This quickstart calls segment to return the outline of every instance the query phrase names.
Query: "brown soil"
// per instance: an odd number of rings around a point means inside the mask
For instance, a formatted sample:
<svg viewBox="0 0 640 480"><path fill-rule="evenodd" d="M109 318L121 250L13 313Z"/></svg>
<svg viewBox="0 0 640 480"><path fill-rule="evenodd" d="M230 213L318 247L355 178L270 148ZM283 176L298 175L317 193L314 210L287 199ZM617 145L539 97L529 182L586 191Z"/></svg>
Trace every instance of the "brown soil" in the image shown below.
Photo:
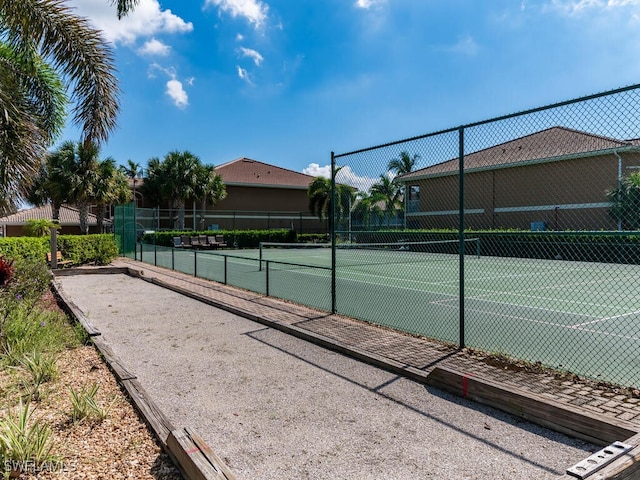
<svg viewBox="0 0 640 480"><path fill-rule="evenodd" d="M45 466L42 471L34 472L33 465L27 465L19 479L135 479L178 480L183 478L143 422L94 347L83 346L63 352L57 359L58 378L44 385L42 399L37 402L32 401L33 418L41 419L51 426L54 432L54 452L60 456L61 460ZM80 391L83 387L89 387L95 383L100 386L96 398L101 406L111 407L106 420L86 420L76 423L71 422L72 404L70 390ZM6 399L19 394L15 386L19 372L0 374L0 391ZM52 295L43 300L50 309L59 309ZM4 407L0 412L0 418L8 413Z"/></svg>

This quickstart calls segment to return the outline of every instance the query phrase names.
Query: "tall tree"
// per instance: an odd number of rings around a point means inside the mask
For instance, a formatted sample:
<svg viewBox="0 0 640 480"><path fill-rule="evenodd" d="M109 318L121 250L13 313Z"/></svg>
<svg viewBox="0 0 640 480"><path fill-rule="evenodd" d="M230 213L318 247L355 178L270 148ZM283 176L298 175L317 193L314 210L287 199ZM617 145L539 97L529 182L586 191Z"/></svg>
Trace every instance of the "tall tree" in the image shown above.
<svg viewBox="0 0 640 480"><path fill-rule="evenodd" d="M57 199L61 199L78 207L80 218L80 229L83 234L88 234L88 225L89 207L93 197L98 176L98 161L99 149L95 143L76 142L66 141L50 157L50 170L48 180L48 189Z"/></svg>
<svg viewBox="0 0 640 480"><path fill-rule="evenodd" d="M353 213L354 219L360 223L364 228L368 229L371 225L374 219L379 226L380 221L383 216L383 212L379 205L380 202L384 201L384 196L377 194L372 194L368 192L360 191L357 194L357 199L353 209Z"/></svg>
<svg viewBox="0 0 640 480"><path fill-rule="evenodd" d="M90 26L89 21L77 15L61 0L0 0L0 38L15 57L9 60L6 55L0 67L0 108L3 114L0 118L0 130L4 133L0 137L0 185L6 204L16 203L27 191L25 184L37 171L39 164L52 140L54 131L46 125L56 125L56 120L45 122L59 108L49 109L53 104L50 89L31 88L36 64L44 61L70 88L73 120L82 130L82 142L87 144L104 141L115 127L119 108L118 97L119 92L111 47L98 30ZM118 6L123 15L136 4L136 0L117 0ZM37 114L33 109L39 105L47 105L48 113Z"/></svg>
<svg viewBox="0 0 640 480"><path fill-rule="evenodd" d="M172 151L167 154L164 159L166 177L165 178L165 190L168 194L173 208L177 211L177 218L174 227L179 230L185 229L185 207L187 200L195 200L199 190L198 182L199 178L199 170L202 165L200 159L189 151Z"/></svg>
<svg viewBox="0 0 640 480"><path fill-rule="evenodd" d="M385 207L385 216L389 225L391 219L398 211L399 201L401 197L401 190L398 184L390 179L388 176L383 174L380 177L378 182L372 185L369 192L373 195L379 195L380 198L384 199Z"/></svg>
<svg viewBox="0 0 640 480"><path fill-rule="evenodd" d="M174 228L182 231L185 227L185 205L188 200L202 200L204 196L210 197L204 202L217 201L216 196L222 195L222 191L213 189L221 189L221 179L211 175L210 167L204 167L199 158L189 151L171 151L163 159L153 158L149 160L146 175L141 190L146 199L148 198L154 206L158 206L163 202L168 202L171 208L177 212L174 223ZM211 186L211 190L206 189Z"/></svg>
<svg viewBox="0 0 640 480"><path fill-rule="evenodd" d="M148 160L144 181L139 190L146 202L147 202L154 207L159 207L161 204L165 195L165 191L164 180L165 176L163 163L158 157L154 157Z"/></svg>
<svg viewBox="0 0 640 480"><path fill-rule="evenodd" d="M214 166L210 166L202 165L198 173L199 177L197 181L196 195L201 201L201 225L200 229L204 230L205 224L204 226L206 206L214 206L217 202L226 198L226 188L221 176L215 173L215 169Z"/></svg>
<svg viewBox="0 0 640 480"><path fill-rule="evenodd" d="M412 157L407 151L401 151L399 158L396 158L389 161L388 166L388 170L394 173L399 176L412 172L418 159L420 158L420 154L414 154Z"/></svg>
<svg viewBox="0 0 640 480"><path fill-rule="evenodd" d="M330 215L331 189L331 180L321 176L316 176L311 182L308 188L309 208L312 213L318 217L320 221L324 220Z"/></svg>
<svg viewBox="0 0 640 480"><path fill-rule="evenodd" d="M0 213L8 213L16 209L18 202L27 195L33 179L37 177L40 159L46 155L46 147L59 133L64 125L66 100L64 87L55 71L40 59L35 52L19 53L13 48L0 42L0 106L4 111L0 118Z"/></svg>
<svg viewBox="0 0 640 480"><path fill-rule="evenodd" d="M106 212L109 205L117 205L126 203L132 199L132 192L127 181L127 177L120 169L116 168L115 160L109 157L100 161L97 166L97 174L95 183L93 188L92 201L97 205L97 211L96 215L98 232L104 233L104 220L106 216Z"/></svg>
<svg viewBox="0 0 640 480"><path fill-rule="evenodd" d="M136 184L138 178L142 177L143 173L142 169L140 164L128 158L127 164L120 167L121 171L132 181L133 191L133 198L134 204L137 204L136 193Z"/></svg>
<svg viewBox="0 0 640 480"><path fill-rule="evenodd" d="M331 179L320 176L313 179L308 188L309 207L310 211L322 221L329 217L331 213L332 194L331 189ZM336 224L344 223L348 222L348 218L352 206L355 202L355 189L348 185L336 183L336 207L335 211L336 217ZM342 167L338 167L335 172L337 174Z"/></svg>

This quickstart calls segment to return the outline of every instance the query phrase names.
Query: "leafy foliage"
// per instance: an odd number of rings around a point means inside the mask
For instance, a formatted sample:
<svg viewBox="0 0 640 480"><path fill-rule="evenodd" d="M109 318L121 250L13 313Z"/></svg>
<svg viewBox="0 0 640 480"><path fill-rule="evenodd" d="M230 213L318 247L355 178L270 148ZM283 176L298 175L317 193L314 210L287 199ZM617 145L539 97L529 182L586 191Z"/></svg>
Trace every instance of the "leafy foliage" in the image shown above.
<svg viewBox="0 0 640 480"><path fill-rule="evenodd" d="M60 225L52 220L46 219L29 219L24 227L23 227L27 235L33 237L44 237L50 235L51 228L59 229Z"/></svg>
<svg viewBox="0 0 640 480"><path fill-rule="evenodd" d="M610 216L618 221L623 230L635 230L640 228L640 172L634 172L621 181L618 187L614 188L607 192L607 198L611 203Z"/></svg>
<svg viewBox="0 0 640 480"><path fill-rule="evenodd" d="M84 385L79 392L71 388L70 391L72 406L71 418L72 422L77 423L87 419L101 421L106 419L115 401L115 398L108 407L103 407L99 404L96 398L99 389L99 385L95 383L88 387Z"/></svg>
<svg viewBox="0 0 640 480"><path fill-rule="evenodd" d="M13 260L8 260L4 258L0 257L0 287L4 287L12 280L14 273Z"/></svg>
<svg viewBox="0 0 640 480"><path fill-rule="evenodd" d="M10 412L0 423L0 461L3 466L11 464L33 464L36 468L46 462L58 461L58 457L52 453L53 447L52 432L51 428L39 419L33 419L33 411L28 400L24 405L21 400L16 413Z"/></svg>

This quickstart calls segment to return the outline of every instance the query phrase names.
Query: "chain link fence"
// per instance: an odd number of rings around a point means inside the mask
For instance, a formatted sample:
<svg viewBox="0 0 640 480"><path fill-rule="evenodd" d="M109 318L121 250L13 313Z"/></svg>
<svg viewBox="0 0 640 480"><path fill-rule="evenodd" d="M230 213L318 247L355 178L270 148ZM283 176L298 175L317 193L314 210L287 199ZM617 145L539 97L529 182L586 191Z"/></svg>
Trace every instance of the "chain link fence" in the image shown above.
<svg viewBox="0 0 640 480"><path fill-rule="evenodd" d="M334 290L332 311L403 331L576 373L583 376L629 386L640 387L640 148L640 86L635 86L388 144L332 156L334 216L332 259Z"/></svg>
<svg viewBox="0 0 640 480"><path fill-rule="evenodd" d="M640 85L343 154L332 155L331 222L330 242L311 244L261 244L259 249L232 249L205 251L137 243L130 238L135 228L163 229L162 213L124 211L114 231L125 238L123 253L146 262L451 344L480 350L629 387L640 387ZM191 221L198 225L198 213L193 211Z"/></svg>

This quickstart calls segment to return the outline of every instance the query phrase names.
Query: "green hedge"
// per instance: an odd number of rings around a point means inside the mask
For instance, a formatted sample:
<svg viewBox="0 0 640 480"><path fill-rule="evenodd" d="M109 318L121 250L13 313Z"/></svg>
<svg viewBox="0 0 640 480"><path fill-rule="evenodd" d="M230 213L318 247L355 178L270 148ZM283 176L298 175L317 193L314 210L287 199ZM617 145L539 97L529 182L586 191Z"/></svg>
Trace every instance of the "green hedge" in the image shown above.
<svg viewBox="0 0 640 480"><path fill-rule="evenodd" d="M58 248L62 253L63 258L72 260L73 265L91 264L104 265L108 264L118 256L118 248L114 236L110 234L96 234L94 235L61 235L57 237ZM9 237L0 239L0 255L9 258L21 258L46 260L46 256L50 249L50 237Z"/></svg>
<svg viewBox="0 0 640 480"><path fill-rule="evenodd" d="M143 234L141 238L141 242L147 244L154 244L164 246L173 246L173 237L184 235L192 236L199 235L223 235L229 248L258 248L260 242L295 242L297 236L295 230L282 229L284 230L219 230L213 231L209 230L203 231L168 231L156 232L152 234Z"/></svg>

